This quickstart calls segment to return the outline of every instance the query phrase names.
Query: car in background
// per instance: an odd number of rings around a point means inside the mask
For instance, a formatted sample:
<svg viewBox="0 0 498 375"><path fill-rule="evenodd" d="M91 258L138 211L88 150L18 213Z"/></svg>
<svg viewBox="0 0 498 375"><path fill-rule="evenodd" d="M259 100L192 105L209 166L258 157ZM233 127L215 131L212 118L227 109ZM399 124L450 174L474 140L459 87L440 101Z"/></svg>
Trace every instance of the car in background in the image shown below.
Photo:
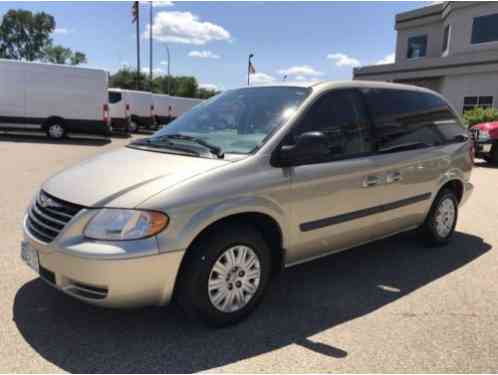
<svg viewBox="0 0 498 375"><path fill-rule="evenodd" d="M24 216L24 240L21 244L21 257L43 280L63 292L88 303L110 307L124 307L167 304L174 296L186 312L216 326L232 324L244 319L261 301L273 276L282 269L416 228L427 245L435 246L447 244L454 233L459 208L469 197L473 187L469 181L472 168L472 144L458 115L442 96L426 89L389 83L352 81L346 82L285 83L229 90L198 105L150 137L133 141L127 147L102 154L56 174L42 185ZM303 294L307 287L303 279Z"/></svg>
<svg viewBox="0 0 498 375"><path fill-rule="evenodd" d="M203 101L204 99L188 98L159 94L152 94L154 117L154 121L157 126L158 127L166 125L174 119L191 110L195 106Z"/></svg>
<svg viewBox="0 0 498 375"><path fill-rule="evenodd" d="M127 99L127 95L125 91L118 88L109 88L108 91L109 109L111 120L112 132L128 133L130 125L130 106Z"/></svg>
<svg viewBox="0 0 498 375"><path fill-rule="evenodd" d="M13 61L1 59L0 65L0 129L13 131L40 130L45 132L51 139L60 139L69 134L97 135L106 137L110 136L110 119L107 90L108 80L108 73L104 70L52 64Z"/></svg>
<svg viewBox="0 0 498 375"><path fill-rule="evenodd" d="M113 130L120 130L134 133L143 128L150 130L155 129L154 118L154 105L152 99L152 94L149 92L115 88L109 88L109 93L111 120L113 124Z"/></svg>
<svg viewBox="0 0 498 375"><path fill-rule="evenodd" d="M489 163L498 164L498 121L494 122L490 122L482 123L474 125L469 129L472 135L475 142L475 157L483 159Z"/></svg>

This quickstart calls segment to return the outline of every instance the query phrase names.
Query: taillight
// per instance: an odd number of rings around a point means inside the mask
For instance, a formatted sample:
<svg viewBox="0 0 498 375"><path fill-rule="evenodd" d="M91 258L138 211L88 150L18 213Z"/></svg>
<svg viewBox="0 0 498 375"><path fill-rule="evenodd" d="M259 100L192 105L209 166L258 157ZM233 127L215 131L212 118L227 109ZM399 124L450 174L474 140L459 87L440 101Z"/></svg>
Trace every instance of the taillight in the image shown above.
<svg viewBox="0 0 498 375"><path fill-rule="evenodd" d="M109 125L110 119L109 110L109 106L107 103L103 105L103 120L106 125Z"/></svg>
<svg viewBox="0 0 498 375"><path fill-rule="evenodd" d="M155 115L154 114L154 105L151 105L150 110L151 108L151 116Z"/></svg>

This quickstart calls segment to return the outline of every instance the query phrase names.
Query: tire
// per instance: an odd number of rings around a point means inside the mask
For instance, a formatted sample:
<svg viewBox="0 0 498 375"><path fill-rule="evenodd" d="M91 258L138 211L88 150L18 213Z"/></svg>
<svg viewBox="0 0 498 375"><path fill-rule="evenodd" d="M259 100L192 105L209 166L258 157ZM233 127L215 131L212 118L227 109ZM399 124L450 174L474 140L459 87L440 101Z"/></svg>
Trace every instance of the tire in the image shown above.
<svg viewBox="0 0 498 375"><path fill-rule="evenodd" d="M434 202L424 223L419 230L419 232L422 238L428 246L439 246L446 245L450 240L454 232L458 217L458 200L454 192L449 189L444 189L439 193Z"/></svg>
<svg viewBox="0 0 498 375"><path fill-rule="evenodd" d="M177 293L177 300L184 311L192 318L200 319L209 326L220 327L237 323L244 319L255 309L262 299L271 276L271 262L270 249L260 232L250 225L236 224L227 224L208 234L202 236L190 248L181 271ZM245 263L240 260L245 253ZM235 269L229 265L234 264L239 268ZM232 255L235 262L229 263Z"/></svg>
<svg viewBox="0 0 498 375"><path fill-rule="evenodd" d="M61 121L55 121L57 122L52 122L46 126L46 133L49 138L57 140L62 139L66 136L66 130L64 126Z"/></svg>
<svg viewBox="0 0 498 375"><path fill-rule="evenodd" d="M134 120L132 120L129 122L128 129L129 133L137 133L138 131L139 126L138 125Z"/></svg>

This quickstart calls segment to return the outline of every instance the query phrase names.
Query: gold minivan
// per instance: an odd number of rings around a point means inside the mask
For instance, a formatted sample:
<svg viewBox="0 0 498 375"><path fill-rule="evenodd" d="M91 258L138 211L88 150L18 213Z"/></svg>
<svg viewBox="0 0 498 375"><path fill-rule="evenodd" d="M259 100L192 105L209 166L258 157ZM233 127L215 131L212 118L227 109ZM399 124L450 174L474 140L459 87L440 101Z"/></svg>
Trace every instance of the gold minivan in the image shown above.
<svg viewBox="0 0 498 375"><path fill-rule="evenodd" d="M229 90L198 105L150 137L131 142L127 147L99 155L53 176L40 187L26 213L21 257L47 282L67 294L94 305L117 307L167 304L174 297L188 313L216 326L234 323L246 317L260 302L272 276L284 268L402 232L417 229L429 245L446 245L454 232L459 208L467 199L471 191L472 146L459 117L443 97L429 90L404 85L355 81L273 85Z"/></svg>

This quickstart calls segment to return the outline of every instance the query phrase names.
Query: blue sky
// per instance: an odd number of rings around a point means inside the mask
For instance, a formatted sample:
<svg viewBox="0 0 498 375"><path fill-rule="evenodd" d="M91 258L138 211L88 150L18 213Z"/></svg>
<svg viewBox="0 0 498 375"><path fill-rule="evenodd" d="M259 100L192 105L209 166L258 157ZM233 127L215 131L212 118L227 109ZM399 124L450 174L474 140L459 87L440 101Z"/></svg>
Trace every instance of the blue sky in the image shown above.
<svg viewBox="0 0 498 375"><path fill-rule="evenodd" d="M201 84L226 89L243 85L246 80L247 58L249 53L253 53L257 74L252 78L256 81L281 80L285 73L289 79L309 80L318 79L351 79L353 66L375 64L393 54L395 46L394 15L398 13L429 4L418 2L246 2L155 2L153 30L155 34L154 47L154 68L167 72L165 42L169 45L171 53L171 73L175 75L194 75ZM86 53L89 66L103 68L112 72L124 64L136 67L135 26L131 22L131 2L9 2L1 1L0 14L12 8L48 12L55 17L57 29L53 36L55 42ZM149 25L149 5L144 2L141 6L141 29L144 34ZM142 65L148 67L148 40L142 39Z"/></svg>

